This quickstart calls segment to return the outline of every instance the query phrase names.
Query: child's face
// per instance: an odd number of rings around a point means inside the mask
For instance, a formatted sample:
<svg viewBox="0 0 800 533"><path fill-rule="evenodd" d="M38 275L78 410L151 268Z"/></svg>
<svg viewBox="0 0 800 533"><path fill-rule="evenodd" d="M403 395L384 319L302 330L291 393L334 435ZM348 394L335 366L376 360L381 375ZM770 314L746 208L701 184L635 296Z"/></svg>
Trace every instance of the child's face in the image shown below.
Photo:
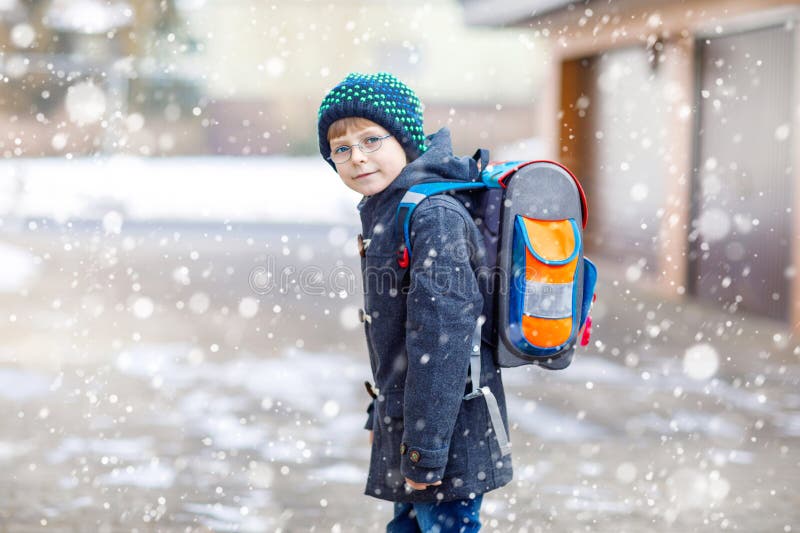
<svg viewBox="0 0 800 533"><path fill-rule="evenodd" d="M388 135L388 131L376 123L362 118L356 126L348 126L344 134L330 139L330 146L332 154L341 146L351 146L350 159L342 163L335 163L336 169L341 179L346 186L366 196L371 196L380 192L387 188L407 164L407 158L405 152L399 142L392 136L382 139L380 149L366 154L357 146L353 146L371 137L382 137Z"/></svg>

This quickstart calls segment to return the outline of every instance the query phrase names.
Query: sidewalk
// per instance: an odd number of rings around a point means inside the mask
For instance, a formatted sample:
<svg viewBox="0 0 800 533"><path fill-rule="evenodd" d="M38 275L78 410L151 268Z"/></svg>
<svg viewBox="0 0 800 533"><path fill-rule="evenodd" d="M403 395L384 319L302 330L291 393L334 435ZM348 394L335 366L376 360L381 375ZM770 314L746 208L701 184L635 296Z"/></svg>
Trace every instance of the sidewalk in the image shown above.
<svg viewBox="0 0 800 533"><path fill-rule="evenodd" d="M598 304L592 313L597 326L593 341L601 340L611 351L615 346L622 351L622 344L630 350L635 345L638 349L668 356L681 356L687 348L702 343L712 344L721 357L720 376L758 372L774 365L800 363L800 339L793 336L789 324L765 318L742 311L730 313L701 300L688 296L667 299L640 283L632 283L626 280L624 268L611 262L594 259L602 273L598 291Z"/></svg>
<svg viewBox="0 0 800 533"><path fill-rule="evenodd" d="M0 484L0 522L4 531L119 531L274 531L383 532L392 505L362 495L369 452L364 424L367 396L362 385L370 372L363 335L353 317L362 304L360 294L299 295L292 290L256 296L248 286L248 273L270 251L299 267L303 256L327 273L340 262L357 272L359 257L347 255L328 228L210 226L206 225L126 227L121 234L95 239L93 230L30 231L4 243L37 264L28 288L0 294L0 307L8 310L0 325L0 406L8 415L0 426L0 464L7 472ZM485 496L481 516L485 531L649 533L797 531L800 527L796 483L800 453L800 364L786 327L739 313L732 316L693 302L669 303L626 281L623 273L601 262L593 342L578 352L570 368L555 372L529 367L504 370L515 476L510 484Z"/></svg>

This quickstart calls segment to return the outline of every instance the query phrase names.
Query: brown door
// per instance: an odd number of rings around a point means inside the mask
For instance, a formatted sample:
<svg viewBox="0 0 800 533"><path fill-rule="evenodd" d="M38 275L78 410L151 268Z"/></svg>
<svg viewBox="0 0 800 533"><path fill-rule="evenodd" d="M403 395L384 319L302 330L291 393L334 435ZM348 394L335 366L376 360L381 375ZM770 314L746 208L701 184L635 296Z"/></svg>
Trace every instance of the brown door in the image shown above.
<svg viewBox="0 0 800 533"><path fill-rule="evenodd" d="M793 35L791 29L781 26L703 40L697 43L699 72L697 97L698 122L693 191L693 217L690 235L690 291L698 297L732 310L739 308L779 319L787 319L789 289L788 272L791 262L791 217L792 193L790 157Z"/></svg>

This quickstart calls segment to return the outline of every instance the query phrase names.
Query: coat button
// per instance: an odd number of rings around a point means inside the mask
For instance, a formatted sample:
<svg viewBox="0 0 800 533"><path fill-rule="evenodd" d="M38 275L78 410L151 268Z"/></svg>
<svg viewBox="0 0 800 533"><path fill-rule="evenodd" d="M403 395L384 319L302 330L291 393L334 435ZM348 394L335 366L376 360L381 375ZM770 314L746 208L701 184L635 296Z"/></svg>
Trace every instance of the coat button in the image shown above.
<svg viewBox="0 0 800 533"><path fill-rule="evenodd" d="M419 462L421 458L420 453L416 450L412 450L409 455L410 462L417 463Z"/></svg>
<svg viewBox="0 0 800 533"><path fill-rule="evenodd" d="M365 321L365 314L364 309L360 308L358 309L358 313L359 321L362 323L366 322Z"/></svg>
<svg viewBox="0 0 800 533"><path fill-rule="evenodd" d="M400 454L403 455L407 452L407 446L405 443L401 443L400 448Z"/></svg>

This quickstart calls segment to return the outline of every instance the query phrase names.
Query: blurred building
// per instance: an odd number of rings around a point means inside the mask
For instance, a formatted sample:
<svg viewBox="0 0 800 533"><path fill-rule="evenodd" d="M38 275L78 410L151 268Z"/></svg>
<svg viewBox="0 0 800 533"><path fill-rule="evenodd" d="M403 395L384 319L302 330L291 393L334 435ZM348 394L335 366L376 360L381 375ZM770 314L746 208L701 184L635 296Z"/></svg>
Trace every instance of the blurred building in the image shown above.
<svg viewBox="0 0 800 533"><path fill-rule="evenodd" d="M543 51L527 28L503 32L467 26L456 0L398 2L359 0L75 0L0 0L0 125L0 155L10 158L121 152L145 156L195 154L256 155L283 153L309 155L317 152L316 111L324 93L351 71L391 71L416 89L425 105L426 125L430 132L444 125L453 126L456 149L472 152L479 144L492 148L537 136L533 105L541 82Z"/></svg>
<svg viewBox="0 0 800 533"><path fill-rule="evenodd" d="M192 58L193 70L202 74L209 100L209 113L216 120L215 147L228 154L288 152L294 154L317 154L316 113L323 95L351 71L371 72L390 71L416 90L425 106L426 129L431 132L443 125L452 125L457 149L473 151L480 143L498 145L536 136L533 104L541 78L544 49L535 43L530 30L522 29L500 32L467 26L456 0L425 2L418 0L403 2L364 0L280 0L267 3L255 1L187 0L180 3L186 27L203 45L202 53Z"/></svg>
<svg viewBox="0 0 800 533"><path fill-rule="evenodd" d="M537 117L548 153L573 168L585 185L591 208L588 240L593 252L622 265L628 278L654 285L666 295L690 296L733 311L738 309L789 322L800 332L800 201L797 186L800 181L800 67L800 12L795 2L776 0L725 1L689 0L683 2L626 0L572 3L559 0L461 0L469 23L482 26L530 28L549 40L552 55Z"/></svg>
<svg viewBox="0 0 800 533"><path fill-rule="evenodd" d="M192 115L192 109L204 103L199 81L177 67L175 58L197 53L196 44L184 30L174 1L132 0L128 1L72 0L0 0L0 79L3 84L0 101L0 154L4 157L78 156L96 153L131 153L142 155L196 152L204 136L201 119Z"/></svg>

